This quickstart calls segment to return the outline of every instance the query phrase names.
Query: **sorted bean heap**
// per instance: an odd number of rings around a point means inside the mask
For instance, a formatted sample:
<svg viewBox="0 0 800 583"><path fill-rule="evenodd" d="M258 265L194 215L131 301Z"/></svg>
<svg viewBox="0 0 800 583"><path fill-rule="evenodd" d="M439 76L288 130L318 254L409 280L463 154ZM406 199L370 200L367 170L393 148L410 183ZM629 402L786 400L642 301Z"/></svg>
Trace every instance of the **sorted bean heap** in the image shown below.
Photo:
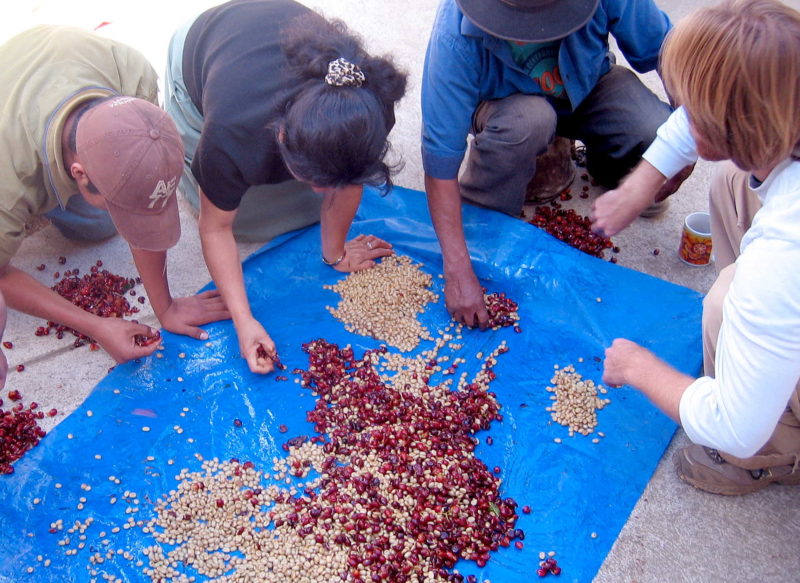
<svg viewBox="0 0 800 583"><path fill-rule="evenodd" d="M438 296L430 290L432 277L420 269L421 265L413 264L408 256L385 256L374 268L352 273L335 285L324 287L340 293L341 299L336 308L328 306L328 311L345 325L346 330L362 335L376 338L403 351L409 351L415 348L421 339L431 340L430 332L418 321L417 316L424 311L426 304L438 301Z"/></svg>
<svg viewBox="0 0 800 583"><path fill-rule="evenodd" d="M585 379L570 365L559 369L557 364L556 371L550 382L554 385L546 387L548 392L555 393L549 398L555 402L545 409L551 413L551 418L558 423L569 428L569 435L573 436L575 432L585 435L591 434L597 425L597 411L603 409L611 400L598 397L598 392L606 395L607 389L601 385L597 385L590 379Z"/></svg>
<svg viewBox="0 0 800 583"><path fill-rule="evenodd" d="M22 457L27 451L36 446L46 433L38 424L37 420L43 419L45 415L43 411L38 409L38 404L34 402L30 403L27 408L20 402L22 397L17 389L8 392L8 398L16 404L7 410L0 409L0 474L10 474L14 472L12 463ZM53 416L58 412L53 408L48 414ZM0 398L0 407L4 403Z"/></svg>
<svg viewBox="0 0 800 583"><path fill-rule="evenodd" d="M389 354L386 348L366 352L359 360L352 351L318 339L304 346L310 365L302 374L301 384L312 389L318 400L307 416L320 434L319 439L294 438L287 460L273 459L273 474L261 471L251 462L205 462L200 472L181 471L177 488L156 504L157 517L146 527L158 543L145 549L150 564L144 572L154 581L166 583L191 580L179 565L189 565L201 575L219 582L262 582L379 581L427 583L477 581L476 577L449 571L462 558L485 566L493 550L512 544L522 549L523 532L516 528L516 501L499 496L500 479L473 455L477 440L473 434L501 418L498 403L488 388L497 356L509 350L503 344L488 355L474 379L451 390L452 378L435 386L430 378L440 368L434 349L423 357L405 358ZM402 370L401 382L387 382L379 370Z"/></svg>
<svg viewBox="0 0 800 583"><path fill-rule="evenodd" d="M80 277L80 269L66 270L62 279L52 287L55 292L83 310L102 317L124 317L139 312L139 308L131 306L126 297L126 292L132 296L136 293L132 288L140 282L139 278L128 278L114 274L102 268L102 261L98 260L95 265L91 266L90 272ZM75 347L80 346L87 342L94 343L94 340L71 328L56 322L48 321L45 326L38 327L35 332L36 336L49 335L53 329L57 338L62 339L65 333L70 333L77 337ZM145 297L140 295L139 302L143 303ZM53 276L57 278L61 275L57 272Z"/></svg>

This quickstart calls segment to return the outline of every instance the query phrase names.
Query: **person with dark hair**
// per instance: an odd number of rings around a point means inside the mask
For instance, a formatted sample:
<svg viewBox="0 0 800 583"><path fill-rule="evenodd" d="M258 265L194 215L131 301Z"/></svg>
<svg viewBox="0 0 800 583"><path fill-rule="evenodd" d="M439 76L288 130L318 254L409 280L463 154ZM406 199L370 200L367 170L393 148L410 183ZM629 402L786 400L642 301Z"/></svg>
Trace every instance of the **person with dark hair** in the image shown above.
<svg viewBox="0 0 800 583"><path fill-rule="evenodd" d="M321 220L322 262L345 273L370 268L376 259L393 253L389 243L370 235L347 240L347 234L360 202L364 184L379 186L386 190L391 186L391 169L384 160L388 147L387 137L395 122L394 105L405 93L406 77L386 58L371 57L341 21L329 21L293 0L236 0L211 8L175 32L170 45L166 75L167 111L173 116L186 145L186 163L180 191L199 212L199 228L206 263L231 312L243 356L252 372L267 373L273 369L274 343L252 313L246 295L235 239L262 241Z"/></svg>
<svg viewBox="0 0 800 583"><path fill-rule="evenodd" d="M177 243L181 232L175 192L183 166L183 146L174 123L157 104L157 76L143 55L127 45L75 27L41 25L20 33L0 46L0 187L0 287L10 308L70 327L96 340L117 363L149 355L158 347L157 341L141 347L136 336L158 338L156 329L120 318L104 318L82 310L30 275L10 264L25 236L26 225L43 215L67 238L88 242L100 241L119 233L127 242L156 316L166 330L204 340L208 334L198 326L229 316L219 293L215 291L185 298L172 298L166 272L166 251Z"/></svg>
<svg viewBox="0 0 800 583"><path fill-rule="evenodd" d="M652 93L630 69L616 65L609 49L609 36L614 36L623 55L635 70L642 73L656 69L660 46L672 23L652 0L441 0L427 49L422 84L422 155L430 213L443 251L446 307L456 320L467 325L485 327L488 317L480 284L472 267L461 220L461 199L519 217L526 197L526 187L537 172L536 160L559 135L585 143L587 170L602 187L613 188L637 163L655 137L657 128L671 114L671 107ZM689 168L657 193L660 201L674 192L689 172ZM459 177L469 134L474 135L463 171ZM653 216L667 207L655 204L646 215Z"/></svg>

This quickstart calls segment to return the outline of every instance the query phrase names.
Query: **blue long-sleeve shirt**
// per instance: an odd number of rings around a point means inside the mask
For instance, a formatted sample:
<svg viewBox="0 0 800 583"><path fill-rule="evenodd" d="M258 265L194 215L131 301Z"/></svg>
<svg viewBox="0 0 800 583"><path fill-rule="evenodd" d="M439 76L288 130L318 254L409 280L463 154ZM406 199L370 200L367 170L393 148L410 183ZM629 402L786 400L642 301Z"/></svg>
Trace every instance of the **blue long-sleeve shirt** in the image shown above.
<svg viewBox="0 0 800 583"><path fill-rule="evenodd" d="M422 156L425 173L435 179L456 179L465 151L473 113L481 101L503 98L515 93L540 94L539 85L515 63L507 41L494 37L477 27L462 14L454 0L442 0L433 27L426 54L422 82ZM669 18L650 0L600 0L597 10L585 26L561 40L558 63L570 105L574 109L587 97L601 76L610 70L608 35L613 34L622 53L636 71L643 73L656 69L661 45L671 25Z"/></svg>

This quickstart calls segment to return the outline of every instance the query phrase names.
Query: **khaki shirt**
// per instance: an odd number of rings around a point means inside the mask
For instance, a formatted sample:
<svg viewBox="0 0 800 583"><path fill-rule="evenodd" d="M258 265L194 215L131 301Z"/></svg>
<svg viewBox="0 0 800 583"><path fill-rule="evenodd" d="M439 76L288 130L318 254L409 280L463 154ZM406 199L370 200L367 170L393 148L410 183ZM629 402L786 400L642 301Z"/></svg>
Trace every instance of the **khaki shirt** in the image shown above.
<svg viewBox="0 0 800 583"><path fill-rule="evenodd" d="M7 265L22 242L25 226L32 218L59 206L64 207L69 197L77 192L76 185L65 171L61 148L61 135L67 117L75 107L86 100L116 94L139 97L157 104L157 74L142 54L129 46L82 29L62 26L40 25L17 35L0 46L0 266Z"/></svg>

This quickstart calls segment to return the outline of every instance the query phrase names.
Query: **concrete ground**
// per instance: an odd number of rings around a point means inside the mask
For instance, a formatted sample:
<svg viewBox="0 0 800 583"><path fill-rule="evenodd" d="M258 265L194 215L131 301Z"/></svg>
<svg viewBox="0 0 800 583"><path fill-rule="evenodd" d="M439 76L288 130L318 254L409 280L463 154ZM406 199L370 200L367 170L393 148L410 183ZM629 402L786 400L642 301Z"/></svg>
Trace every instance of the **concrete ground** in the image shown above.
<svg viewBox="0 0 800 583"><path fill-rule="evenodd" d="M671 454L688 442L684 433L679 431L598 574L596 582L721 581L796 581L800 566L797 542L800 538L800 489L776 486L746 497L728 498L704 494L680 482L672 469ZM328 16L340 17L364 37L371 52L388 53L410 74L410 88L397 113L392 155L405 162L396 184L421 190L423 181L419 151L419 82L426 43L437 0L306 0ZM5 339L14 342L14 348L6 351L11 369L6 387L21 390L26 402L34 400L47 410L55 406L60 414L43 422L47 430L75 409L114 363L104 352L72 348L70 343L50 337L37 338L32 334L41 321L18 313L10 313ZM166 3L147 0L131 2L85 0L65 4L54 0L22 0L5 7L0 29L0 41L38 22L71 24L92 28L107 21L101 32L130 43L148 56L158 71L163 71L168 39L174 28L197 11L216 3L208 0ZM705 293L714 279L714 267L690 267L679 260L676 253L683 218L690 212L707 209L706 191L713 165L702 162L674 198L667 214L655 219L639 219L613 241L622 249L616 259L622 265ZM126 246L118 237L96 246L81 246L64 239L49 225L27 238L13 264L52 286L54 271L77 267L84 271L99 258L114 273L134 275L135 271ZM192 294L210 280L200 253L195 217L182 206L183 237L169 257L170 282L176 295ZM660 0L659 5L675 20L709 1ZM659 78L652 74L644 76L646 84L663 95ZM158 325L145 305L139 321ZM587 214L589 201L571 201L582 214ZM259 246L242 245L242 258ZM800 10L800 0L790 0L786 3ZM62 255L68 258L63 268L55 259ZM13 368L24 362L25 372L17 373ZM34 267L44 262L46 270L39 272ZM642 298L642 302L656 302L659 298Z"/></svg>

